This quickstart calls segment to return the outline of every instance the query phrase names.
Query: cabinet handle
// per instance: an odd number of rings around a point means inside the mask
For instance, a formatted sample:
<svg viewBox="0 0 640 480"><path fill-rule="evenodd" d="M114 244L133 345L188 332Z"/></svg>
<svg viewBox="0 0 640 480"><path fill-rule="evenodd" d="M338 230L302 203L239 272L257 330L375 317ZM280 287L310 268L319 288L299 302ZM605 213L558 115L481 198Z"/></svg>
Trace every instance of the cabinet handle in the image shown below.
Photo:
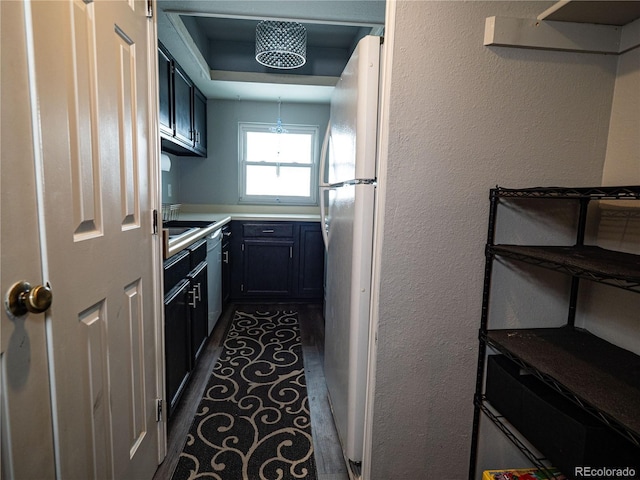
<svg viewBox="0 0 640 480"><path fill-rule="evenodd" d="M201 283L199 283L196 285L197 293L197 300L201 301L202 300Z"/></svg>
<svg viewBox="0 0 640 480"><path fill-rule="evenodd" d="M196 308L197 306L196 299L197 301L195 287L194 289L189 291L192 295L192 301L191 301L188 303L190 307Z"/></svg>
<svg viewBox="0 0 640 480"><path fill-rule="evenodd" d="M267 230L262 230L262 233L274 233L274 230L272 229L265 229Z"/></svg>
<svg viewBox="0 0 640 480"><path fill-rule="evenodd" d="M294 247L290 246L290 256L291 260L293 257L293 253L292 252L293 248Z"/></svg>
<svg viewBox="0 0 640 480"><path fill-rule="evenodd" d="M226 251L224 252L223 253L223 262L227 264L229 263L229 253L230 252Z"/></svg>

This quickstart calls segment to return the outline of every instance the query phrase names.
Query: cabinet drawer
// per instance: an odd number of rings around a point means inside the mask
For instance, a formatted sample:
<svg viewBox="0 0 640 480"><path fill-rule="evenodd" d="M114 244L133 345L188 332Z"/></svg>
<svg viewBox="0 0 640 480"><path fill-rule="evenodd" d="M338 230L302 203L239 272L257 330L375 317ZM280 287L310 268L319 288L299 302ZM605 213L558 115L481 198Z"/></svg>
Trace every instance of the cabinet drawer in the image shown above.
<svg viewBox="0 0 640 480"><path fill-rule="evenodd" d="M187 276L190 270L189 252L187 249L182 251L164 261L164 293L165 295L178 284L181 280Z"/></svg>
<svg viewBox="0 0 640 480"><path fill-rule="evenodd" d="M197 266L202 262L206 260L207 247L206 246L206 238L204 238L187 247L190 252L190 261L191 269L193 269Z"/></svg>
<svg viewBox="0 0 640 480"><path fill-rule="evenodd" d="M293 224L289 223L245 223L243 226L243 237L276 237L280 238L293 237Z"/></svg>

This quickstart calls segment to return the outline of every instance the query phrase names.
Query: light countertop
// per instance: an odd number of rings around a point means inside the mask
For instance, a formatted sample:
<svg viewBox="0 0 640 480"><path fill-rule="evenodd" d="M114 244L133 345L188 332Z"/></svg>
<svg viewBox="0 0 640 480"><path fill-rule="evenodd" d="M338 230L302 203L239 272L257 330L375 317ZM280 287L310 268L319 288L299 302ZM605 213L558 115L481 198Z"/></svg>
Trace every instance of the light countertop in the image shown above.
<svg viewBox="0 0 640 480"><path fill-rule="evenodd" d="M285 213L281 214L271 213L218 213L196 212L181 212L176 220L183 221L204 221L211 222L211 225L199 229L190 234L182 236L169 240L168 231L163 228L163 251L165 260L170 257L190 246L196 241L203 238L219 229L233 220L249 221L253 220L258 221L285 221L316 222L320 222L320 215L306 214Z"/></svg>

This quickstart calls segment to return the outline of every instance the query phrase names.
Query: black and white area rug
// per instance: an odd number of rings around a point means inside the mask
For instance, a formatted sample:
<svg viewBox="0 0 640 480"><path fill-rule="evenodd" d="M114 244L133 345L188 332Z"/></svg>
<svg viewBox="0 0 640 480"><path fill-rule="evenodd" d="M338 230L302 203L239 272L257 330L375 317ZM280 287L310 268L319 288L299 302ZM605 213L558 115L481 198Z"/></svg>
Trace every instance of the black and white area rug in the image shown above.
<svg viewBox="0 0 640 480"><path fill-rule="evenodd" d="M232 480L317 480L310 419L297 312L246 312L236 311L223 345L223 351L214 368L191 427L172 480L199 479Z"/></svg>

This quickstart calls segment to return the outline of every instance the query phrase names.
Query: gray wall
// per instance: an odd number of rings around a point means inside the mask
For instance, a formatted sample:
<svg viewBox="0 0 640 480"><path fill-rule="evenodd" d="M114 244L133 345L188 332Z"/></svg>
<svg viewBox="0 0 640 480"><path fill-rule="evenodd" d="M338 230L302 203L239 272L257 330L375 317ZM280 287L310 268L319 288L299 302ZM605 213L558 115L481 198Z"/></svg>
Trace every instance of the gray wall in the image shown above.
<svg viewBox="0 0 640 480"><path fill-rule="evenodd" d="M640 47L619 56L619 60L615 87L607 152L603 177L603 184L607 185L626 184L640 185ZM640 250L633 252L640 254Z"/></svg>
<svg viewBox="0 0 640 480"><path fill-rule="evenodd" d="M181 164L180 158L168 153L164 152L162 153L168 155L171 161L171 167L169 171L161 171L162 189L162 203L179 203L180 199L179 182L179 171Z"/></svg>
<svg viewBox="0 0 640 480"><path fill-rule="evenodd" d="M172 170L176 167L179 181L179 202L185 204L230 205L238 205L238 122L254 122L275 123L278 117L277 98L272 102L256 102L220 100L208 100L208 157L203 159L194 157L173 157ZM283 102L281 108L281 116L283 124L319 125L319 146L321 143L329 117L329 105L319 104L300 104Z"/></svg>
<svg viewBox="0 0 640 480"><path fill-rule="evenodd" d="M402 1L397 4L395 25L386 24L394 39L390 107L387 170L379 175L383 189L384 233L382 238L378 308L378 329L371 459L373 480L437 478L452 479L467 478L480 315L489 189L497 184L513 188L543 185L589 186L602 183L618 58L611 56L482 46L485 18L494 15L534 18L552 2L422 2ZM561 303L552 291L543 291L529 305L529 320ZM507 279L493 288L518 293ZM630 168L637 169L637 155Z"/></svg>

